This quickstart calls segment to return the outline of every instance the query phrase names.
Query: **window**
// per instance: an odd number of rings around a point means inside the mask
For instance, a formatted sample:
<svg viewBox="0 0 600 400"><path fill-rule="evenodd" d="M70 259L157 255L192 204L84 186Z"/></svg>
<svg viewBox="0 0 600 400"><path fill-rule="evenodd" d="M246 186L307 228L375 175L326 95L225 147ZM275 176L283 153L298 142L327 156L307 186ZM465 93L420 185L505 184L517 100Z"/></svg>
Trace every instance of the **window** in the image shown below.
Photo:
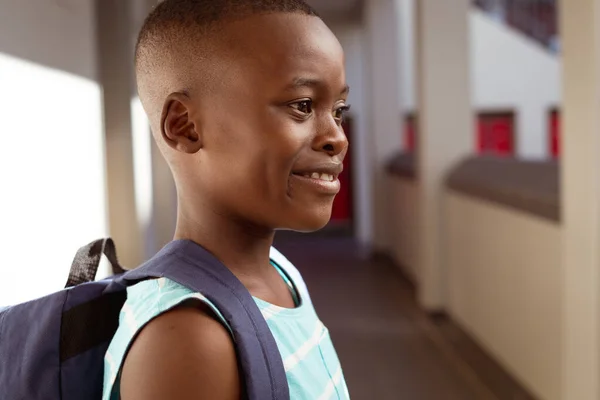
<svg viewBox="0 0 600 400"><path fill-rule="evenodd" d="M3 185L0 200L0 306L21 302L61 289L65 284L73 257L78 248L93 240L106 235L107 227L104 175L104 146L101 114L102 110L100 86L88 79L0 53L0 134L2 138L0 149L0 181Z"/></svg>

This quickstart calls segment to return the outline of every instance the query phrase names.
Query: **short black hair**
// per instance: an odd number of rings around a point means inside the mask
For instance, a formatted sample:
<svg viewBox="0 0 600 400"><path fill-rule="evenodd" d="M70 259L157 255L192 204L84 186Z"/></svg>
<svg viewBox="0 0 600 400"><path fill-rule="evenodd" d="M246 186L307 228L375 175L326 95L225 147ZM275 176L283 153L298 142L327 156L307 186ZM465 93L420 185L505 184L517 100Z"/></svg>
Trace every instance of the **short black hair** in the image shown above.
<svg viewBox="0 0 600 400"><path fill-rule="evenodd" d="M138 37L135 54L137 65L142 49L146 46L152 46L156 40L162 37L164 32L175 25L182 28L192 26L200 30L210 29L220 22L241 18L256 14L279 13L299 13L314 16L319 16L315 9L302 0L164 0L157 5L145 20Z"/></svg>

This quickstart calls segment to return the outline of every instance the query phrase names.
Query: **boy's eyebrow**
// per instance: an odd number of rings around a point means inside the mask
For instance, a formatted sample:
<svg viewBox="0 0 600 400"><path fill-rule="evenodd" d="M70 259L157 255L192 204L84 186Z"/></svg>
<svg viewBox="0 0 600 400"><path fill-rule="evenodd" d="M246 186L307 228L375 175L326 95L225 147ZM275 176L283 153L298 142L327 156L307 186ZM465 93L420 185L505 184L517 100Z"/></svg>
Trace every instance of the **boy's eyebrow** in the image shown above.
<svg viewBox="0 0 600 400"><path fill-rule="evenodd" d="M302 87L308 87L312 88L317 87L322 87L326 86L322 81L317 79L307 78L298 77L293 80L293 82L286 87L286 90L291 90L296 89ZM342 95L348 94L351 88L346 84L343 88L341 92Z"/></svg>

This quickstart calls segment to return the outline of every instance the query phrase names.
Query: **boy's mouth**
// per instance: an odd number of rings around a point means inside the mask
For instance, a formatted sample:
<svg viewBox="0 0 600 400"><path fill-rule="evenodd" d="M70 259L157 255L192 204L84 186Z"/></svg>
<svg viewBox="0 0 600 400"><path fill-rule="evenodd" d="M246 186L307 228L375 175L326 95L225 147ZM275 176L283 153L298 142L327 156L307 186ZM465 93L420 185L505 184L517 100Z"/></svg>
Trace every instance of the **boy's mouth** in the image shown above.
<svg viewBox="0 0 600 400"><path fill-rule="evenodd" d="M326 164L314 165L304 168L295 168L290 175L301 186L327 194L334 195L338 193L340 189L340 183L338 178L343 169L343 165L340 163L328 163Z"/></svg>
<svg viewBox="0 0 600 400"><path fill-rule="evenodd" d="M308 172L304 173L293 173L293 175L300 176L307 178L321 180L329 182L332 182L338 178L335 175L326 173L312 172Z"/></svg>
<svg viewBox="0 0 600 400"><path fill-rule="evenodd" d="M336 181L343 170L343 164L339 163L333 163L329 162L331 163L314 164L304 167L303 166L297 167L292 170L292 175L294 175L306 178L325 181L330 182Z"/></svg>

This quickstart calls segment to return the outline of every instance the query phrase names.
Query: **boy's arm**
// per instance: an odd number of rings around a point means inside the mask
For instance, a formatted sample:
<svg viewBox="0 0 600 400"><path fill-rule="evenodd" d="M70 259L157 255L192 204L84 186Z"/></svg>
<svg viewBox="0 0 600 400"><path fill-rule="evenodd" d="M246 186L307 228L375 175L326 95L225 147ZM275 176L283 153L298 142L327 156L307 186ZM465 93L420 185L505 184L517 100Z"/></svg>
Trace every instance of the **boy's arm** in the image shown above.
<svg viewBox="0 0 600 400"><path fill-rule="evenodd" d="M121 378L121 400L144 400L185 399L237 400L241 398L241 388L235 349L230 334L223 325L196 304L196 307L181 307L160 316L146 326L135 340L125 360Z"/></svg>

